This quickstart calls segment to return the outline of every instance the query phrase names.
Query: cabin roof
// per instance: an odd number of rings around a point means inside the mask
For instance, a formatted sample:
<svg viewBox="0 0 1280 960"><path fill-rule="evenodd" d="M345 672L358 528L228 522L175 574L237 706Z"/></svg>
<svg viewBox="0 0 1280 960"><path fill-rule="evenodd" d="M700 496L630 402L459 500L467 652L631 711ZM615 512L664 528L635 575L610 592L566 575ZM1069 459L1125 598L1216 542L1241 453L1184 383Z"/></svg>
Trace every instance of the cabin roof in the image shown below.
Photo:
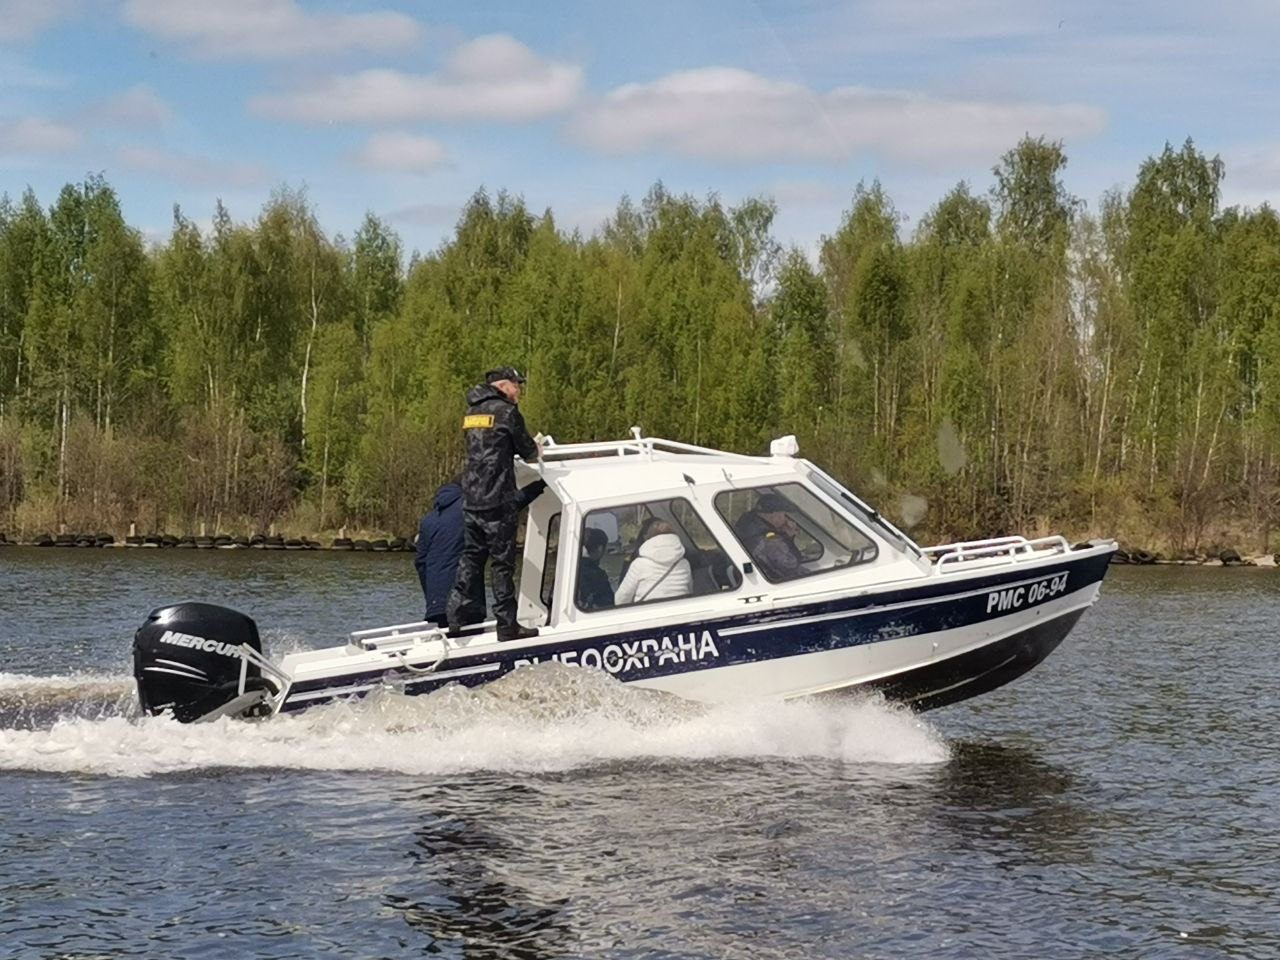
<svg viewBox="0 0 1280 960"><path fill-rule="evenodd" d="M620 498L639 500L649 499L694 485L731 482L746 484L794 476L801 461L789 456L751 456L676 443L653 438L639 440L567 445L552 444L545 447L542 461L538 464L518 466L518 476L522 484L540 476L555 488L558 494L580 504L602 501L616 502Z"/></svg>

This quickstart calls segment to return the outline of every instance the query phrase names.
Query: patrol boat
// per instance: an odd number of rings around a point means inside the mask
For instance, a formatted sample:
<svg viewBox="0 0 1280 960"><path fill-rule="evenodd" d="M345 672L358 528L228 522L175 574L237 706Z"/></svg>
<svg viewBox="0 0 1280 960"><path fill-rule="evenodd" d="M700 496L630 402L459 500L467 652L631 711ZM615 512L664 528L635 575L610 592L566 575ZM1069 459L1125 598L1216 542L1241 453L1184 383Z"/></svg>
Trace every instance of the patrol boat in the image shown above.
<svg viewBox="0 0 1280 960"><path fill-rule="evenodd" d="M792 436L773 441L769 456L749 456L643 436L634 428L630 440L561 444L546 438L540 463L516 466L520 487L540 478L548 487L529 508L520 577L517 618L540 631L536 637L499 643L492 621L452 634L437 624L418 622L354 631L341 645L290 654L275 662L263 655L255 622L243 613L206 603L182 603L154 610L134 637L134 671L142 708L187 722L229 716L269 716L391 687L410 695L428 693L448 684L480 685L526 665L551 661L604 671L619 680L701 701L800 697L839 691L874 691L923 711L989 692L1030 670L1056 648L1095 599L1117 543L1103 539L1073 546L1062 537L1005 537L922 547L799 452ZM655 527L666 541L667 574L621 590L635 537Z"/></svg>

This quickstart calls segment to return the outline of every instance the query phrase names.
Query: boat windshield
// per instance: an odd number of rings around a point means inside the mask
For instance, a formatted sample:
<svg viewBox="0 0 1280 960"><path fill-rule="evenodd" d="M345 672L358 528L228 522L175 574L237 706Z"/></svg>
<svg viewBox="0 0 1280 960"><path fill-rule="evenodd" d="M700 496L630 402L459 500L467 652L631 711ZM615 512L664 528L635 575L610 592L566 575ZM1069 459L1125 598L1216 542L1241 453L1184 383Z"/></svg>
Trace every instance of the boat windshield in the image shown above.
<svg viewBox="0 0 1280 960"><path fill-rule="evenodd" d="M723 491L715 497L716 509L732 529L764 577L773 583L792 580L874 560L878 552L875 542L842 515L802 484L793 482Z"/></svg>
<svg viewBox="0 0 1280 960"><path fill-rule="evenodd" d="M889 543L902 552L923 557L923 553L917 544L873 509L842 486L827 474L816 467L812 467L808 477L817 487L834 500L841 503L857 518L880 533Z"/></svg>

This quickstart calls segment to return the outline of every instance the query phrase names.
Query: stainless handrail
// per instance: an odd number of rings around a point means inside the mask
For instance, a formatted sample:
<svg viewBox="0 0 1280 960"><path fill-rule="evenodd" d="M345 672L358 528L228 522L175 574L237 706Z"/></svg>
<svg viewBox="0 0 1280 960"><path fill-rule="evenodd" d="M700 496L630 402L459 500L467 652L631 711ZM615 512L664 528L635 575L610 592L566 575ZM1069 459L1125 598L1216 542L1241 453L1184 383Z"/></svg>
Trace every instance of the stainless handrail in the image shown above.
<svg viewBox="0 0 1280 960"><path fill-rule="evenodd" d="M292 685L292 677L286 673L277 665L245 642L238 647L242 660L238 689L240 697L246 694L247 668L250 662L279 682L279 688L274 695L263 696L263 702L270 703L272 715L278 713Z"/></svg>
<svg viewBox="0 0 1280 960"><path fill-rule="evenodd" d="M959 542L922 548L922 552L927 556L933 555L934 563L931 574L939 576L955 570L957 565L978 560L1002 559L1014 564L1033 558L1036 553L1048 550L1061 553L1069 552L1070 546L1061 534L1032 539L1016 536Z"/></svg>
<svg viewBox="0 0 1280 960"><path fill-rule="evenodd" d="M721 450L653 437L642 437L637 430L632 438L610 441L595 441L559 444L550 437L543 437L541 455L542 461L574 459L597 454L636 455L652 455L656 452L678 453L724 457L745 461L759 461L761 457Z"/></svg>

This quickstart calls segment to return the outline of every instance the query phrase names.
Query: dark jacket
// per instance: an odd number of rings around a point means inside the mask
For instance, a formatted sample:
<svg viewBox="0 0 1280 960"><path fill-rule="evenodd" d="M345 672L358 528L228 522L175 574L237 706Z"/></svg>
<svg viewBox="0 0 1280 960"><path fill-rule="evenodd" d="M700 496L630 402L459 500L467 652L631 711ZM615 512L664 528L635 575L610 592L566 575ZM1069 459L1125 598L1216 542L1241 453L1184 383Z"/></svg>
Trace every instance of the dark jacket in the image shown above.
<svg viewBox="0 0 1280 960"><path fill-rule="evenodd" d="M517 510L514 459L517 455L528 462L536 458L537 448L516 405L492 385L484 384L472 388L467 395L468 411L463 423L466 446L466 464L462 484L465 509L471 511L504 509Z"/></svg>
<svg viewBox="0 0 1280 960"><path fill-rule="evenodd" d="M464 529L462 489L457 483L446 483L436 491L433 508L421 520L414 564L423 590L426 611L423 619L440 624L445 622L447 600L455 582L464 543ZM545 481L537 480L516 492L516 509L520 510L527 506L546 489ZM485 599L482 595L472 600L480 609L484 609Z"/></svg>
<svg viewBox="0 0 1280 960"><path fill-rule="evenodd" d="M576 602L581 610L593 610L614 607L614 595L612 585L607 574L597 562L584 554L580 559L579 566Z"/></svg>
<svg viewBox="0 0 1280 960"><path fill-rule="evenodd" d="M433 509L423 517L420 524L415 563L425 599L426 609L425 619L440 623L444 622L446 603L453 586L464 540L462 489L457 483L445 483L435 493Z"/></svg>
<svg viewBox="0 0 1280 960"><path fill-rule="evenodd" d="M774 582L795 578L803 573L801 554L789 535L777 530L755 511L748 511L741 516L735 526L737 533L743 544L766 578Z"/></svg>

